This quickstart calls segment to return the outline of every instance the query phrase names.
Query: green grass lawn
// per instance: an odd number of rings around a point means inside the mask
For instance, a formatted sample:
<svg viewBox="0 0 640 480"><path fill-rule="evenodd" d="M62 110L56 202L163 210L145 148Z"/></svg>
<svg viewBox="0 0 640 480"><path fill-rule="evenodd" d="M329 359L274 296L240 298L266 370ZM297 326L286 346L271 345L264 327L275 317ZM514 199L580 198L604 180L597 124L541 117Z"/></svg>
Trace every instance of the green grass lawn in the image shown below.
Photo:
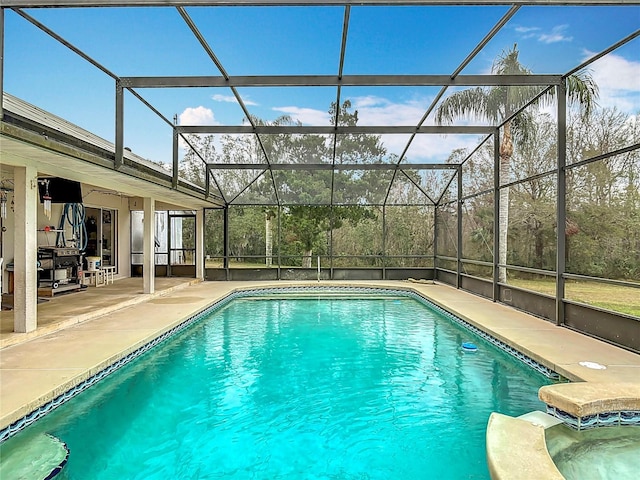
<svg viewBox="0 0 640 480"><path fill-rule="evenodd" d="M640 289L629 287L593 282L567 280L566 285L565 297L570 300L634 316L640 317ZM532 291L555 296L555 280L550 277L543 279L524 279L510 278L508 283L514 286L525 288ZM232 260L230 265L234 268L268 268L262 263L253 263L237 262ZM222 262L210 260L206 262L206 268L222 268Z"/></svg>
<svg viewBox="0 0 640 480"><path fill-rule="evenodd" d="M565 290L565 296L567 299L610 310L635 316L640 318L640 289L636 288L593 282L577 281L567 280ZM518 287L526 288L530 290L555 296L555 280L549 279L533 280L513 279L509 279L508 283Z"/></svg>

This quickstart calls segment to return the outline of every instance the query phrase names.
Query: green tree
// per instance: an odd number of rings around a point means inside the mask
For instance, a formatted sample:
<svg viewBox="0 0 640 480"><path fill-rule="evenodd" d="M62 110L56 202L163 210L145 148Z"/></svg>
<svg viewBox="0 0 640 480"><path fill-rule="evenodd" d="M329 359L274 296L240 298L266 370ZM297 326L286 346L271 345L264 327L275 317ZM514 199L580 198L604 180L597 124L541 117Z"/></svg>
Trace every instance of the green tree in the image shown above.
<svg viewBox="0 0 640 480"><path fill-rule="evenodd" d="M526 136L516 137L516 146L512 160L519 179L530 179L512 187L510 208L512 213L508 216L512 219L509 226L509 248L508 261L512 264L549 270L555 269L556 186L556 175L539 176L539 174L551 171L555 168L557 154L556 125L554 120L547 114L532 116L528 124Z"/></svg>
<svg viewBox="0 0 640 480"><path fill-rule="evenodd" d="M341 228L345 221L354 226L365 220L377 218L374 209L365 205L388 186L380 176L371 175L369 171L358 172L341 170L308 170L276 171L275 180L281 191L281 201L287 206L282 210L285 241L289 242L288 253L302 254L304 267L311 267L313 252L326 253L328 232ZM366 164L386 161L387 153L378 135L346 134L338 136L334 147L333 136L326 137L319 135L292 136L286 149L291 163L332 163L335 146L336 164ZM340 107L338 114L338 125L356 125L358 121L358 111L353 109L350 101L346 100ZM330 118L335 118L337 106L334 102L329 109Z"/></svg>
<svg viewBox="0 0 640 480"><path fill-rule="evenodd" d="M199 186L205 188L206 163L215 163L218 159L215 143L215 137L212 135L202 135L190 134L185 136L186 140L181 140L181 144L186 150L184 155L179 164L179 174L182 178Z"/></svg>
<svg viewBox="0 0 640 480"><path fill-rule="evenodd" d="M576 168L569 169L567 173L567 201L568 217L571 221L571 230L568 234L567 255L567 270L572 273L608 278L637 280L640 276L640 151L636 149L622 154L601 159ZM578 118L570 124L567 134L568 162L572 163L591 158L640 142L640 115L630 116L612 108L597 110L587 118Z"/></svg>
<svg viewBox="0 0 640 480"><path fill-rule="evenodd" d="M501 122L516 112L541 91L539 87L523 86L505 86L480 87L459 91L446 98L436 110L436 120L438 124L450 123L459 118L468 118L489 121L494 124ZM511 160L514 150L513 135L526 136L531 117L530 111L524 111L504 124L499 151L500 159L500 175L502 183L508 183L511 177L510 172ZM579 72L567 78L567 93L570 104L580 104L587 114L592 108L598 95L598 89L588 72ZM493 63L492 74L499 75L528 75L532 72L519 62L517 44L512 49L504 51ZM499 253L498 264L507 264L507 238L509 219L509 188L501 188L500 193L499 232ZM550 104L556 91L552 89L538 100L538 105ZM500 282L506 282L506 268L499 268L499 278Z"/></svg>

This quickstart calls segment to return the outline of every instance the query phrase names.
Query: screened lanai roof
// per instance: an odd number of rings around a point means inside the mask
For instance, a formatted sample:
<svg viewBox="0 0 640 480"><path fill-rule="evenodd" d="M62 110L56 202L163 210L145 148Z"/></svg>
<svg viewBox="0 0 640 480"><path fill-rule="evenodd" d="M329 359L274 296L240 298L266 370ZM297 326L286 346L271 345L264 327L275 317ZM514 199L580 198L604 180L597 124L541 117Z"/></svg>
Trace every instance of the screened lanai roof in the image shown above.
<svg viewBox="0 0 640 480"><path fill-rule="evenodd" d="M146 159L166 165L166 169L206 187L214 203L285 205L437 204L460 167L482 143L489 149L496 129L512 116L510 111L490 121L464 117L441 125L436 122L437 109L450 94L471 88L526 87L527 101L563 83L566 76L587 67L603 77L618 56L639 63L640 4L636 1L471 1L242 1L154 0L110 1L1 0L5 25L4 90L63 117L115 143L114 168L119 168L126 147ZM520 62L529 69L528 75L495 75L491 70L495 59L516 47ZM637 85L626 101L638 102L638 79L621 69L622 81ZM545 111L556 116L553 105Z"/></svg>

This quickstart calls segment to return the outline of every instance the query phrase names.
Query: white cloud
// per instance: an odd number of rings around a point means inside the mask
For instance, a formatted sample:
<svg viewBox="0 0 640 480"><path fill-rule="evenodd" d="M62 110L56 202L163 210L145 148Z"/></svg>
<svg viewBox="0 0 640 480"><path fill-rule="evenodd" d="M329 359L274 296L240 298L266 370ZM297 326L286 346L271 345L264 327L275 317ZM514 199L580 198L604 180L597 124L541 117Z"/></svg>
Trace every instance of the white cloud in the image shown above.
<svg viewBox="0 0 640 480"><path fill-rule="evenodd" d="M533 32L539 31L541 29L538 27L532 27L516 26L515 28L516 32L521 33L527 34Z"/></svg>
<svg viewBox="0 0 640 480"><path fill-rule="evenodd" d="M289 115L294 121L298 121L306 125L319 125L323 126L333 124L327 111L320 110L295 106L284 106L282 107L274 107L273 110Z"/></svg>
<svg viewBox="0 0 640 480"><path fill-rule="evenodd" d="M477 146L482 136L478 135L448 135L424 134L415 137L406 155L406 159L412 163L420 162L429 163L427 162L445 163L450 154L456 149L465 148L471 151Z"/></svg>
<svg viewBox="0 0 640 480"><path fill-rule="evenodd" d="M232 95L215 94L211 97L214 101L218 102L231 103L238 103L236 97ZM242 100L246 106L257 106L258 104L252 101L245 97L243 97Z"/></svg>
<svg viewBox="0 0 640 480"><path fill-rule="evenodd" d="M538 41L548 44L560 42L569 42L573 40L573 36L566 36L564 33L568 26L569 25L560 25L552 28L551 32L547 33L543 33L538 36Z"/></svg>
<svg viewBox="0 0 640 480"><path fill-rule="evenodd" d="M196 107L187 107L179 116L179 125L217 125L220 123L215 120L214 112L210 109L203 106Z"/></svg>
<svg viewBox="0 0 640 480"><path fill-rule="evenodd" d="M547 44L562 42L571 42L574 38L565 34L565 32L568 28L568 25L564 24L552 27L550 31L544 31L539 27L522 26L520 24L513 29L520 34L521 38L525 39L534 38L538 41Z"/></svg>
<svg viewBox="0 0 640 480"><path fill-rule="evenodd" d="M431 101L430 99L414 99L400 103L394 103L384 98L374 96L352 97L352 104L359 114L358 116L360 125L370 125L374 126L381 125L399 126L406 125L417 125L428 107Z"/></svg>
<svg viewBox="0 0 640 480"><path fill-rule="evenodd" d="M210 109L203 106L196 107L186 107L179 116L179 125L189 125L187 126L202 125L208 126L215 125L221 124L215 119L214 112ZM179 137L179 147L183 153L187 150L187 145L183 139Z"/></svg>
<svg viewBox="0 0 640 480"><path fill-rule="evenodd" d="M372 95L366 96L354 97L350 98L353 107L357 109L390 104L389 100L377 96Z"/></svg>
<svg viewBox="0 0 640 480"><path fill-rule="evenodd" d="M540 28L538 27L534 27L516 26L515 31L524 39L534 38L539 34Z"/></svg>
<svg viewBox="0 0 640 480"><path fill-rule="evenodd" d="M615 107L624 112L635 114L640 107L640 62L627 59L621 56L610 53L590 65L591 74L599 89L600 95L599 104L603 107ZM594 54L591 52L585 52L587 58Z"/></svg>

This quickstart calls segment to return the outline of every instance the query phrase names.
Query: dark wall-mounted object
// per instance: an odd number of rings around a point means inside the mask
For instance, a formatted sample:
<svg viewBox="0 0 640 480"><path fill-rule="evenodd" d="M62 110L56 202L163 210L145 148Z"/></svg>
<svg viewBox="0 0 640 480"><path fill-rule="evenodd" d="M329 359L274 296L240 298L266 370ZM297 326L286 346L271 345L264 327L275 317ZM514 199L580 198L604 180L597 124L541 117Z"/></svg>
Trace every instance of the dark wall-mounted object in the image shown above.
<svg viewBox="0 0 640 480"><path fill-rule="evenodd" d="M40 202L44 202L44 196L48 193L51 203L82 203L82 195L81 184L79 182L57 177L47 177L38 179L38 183Z"/></svg>

